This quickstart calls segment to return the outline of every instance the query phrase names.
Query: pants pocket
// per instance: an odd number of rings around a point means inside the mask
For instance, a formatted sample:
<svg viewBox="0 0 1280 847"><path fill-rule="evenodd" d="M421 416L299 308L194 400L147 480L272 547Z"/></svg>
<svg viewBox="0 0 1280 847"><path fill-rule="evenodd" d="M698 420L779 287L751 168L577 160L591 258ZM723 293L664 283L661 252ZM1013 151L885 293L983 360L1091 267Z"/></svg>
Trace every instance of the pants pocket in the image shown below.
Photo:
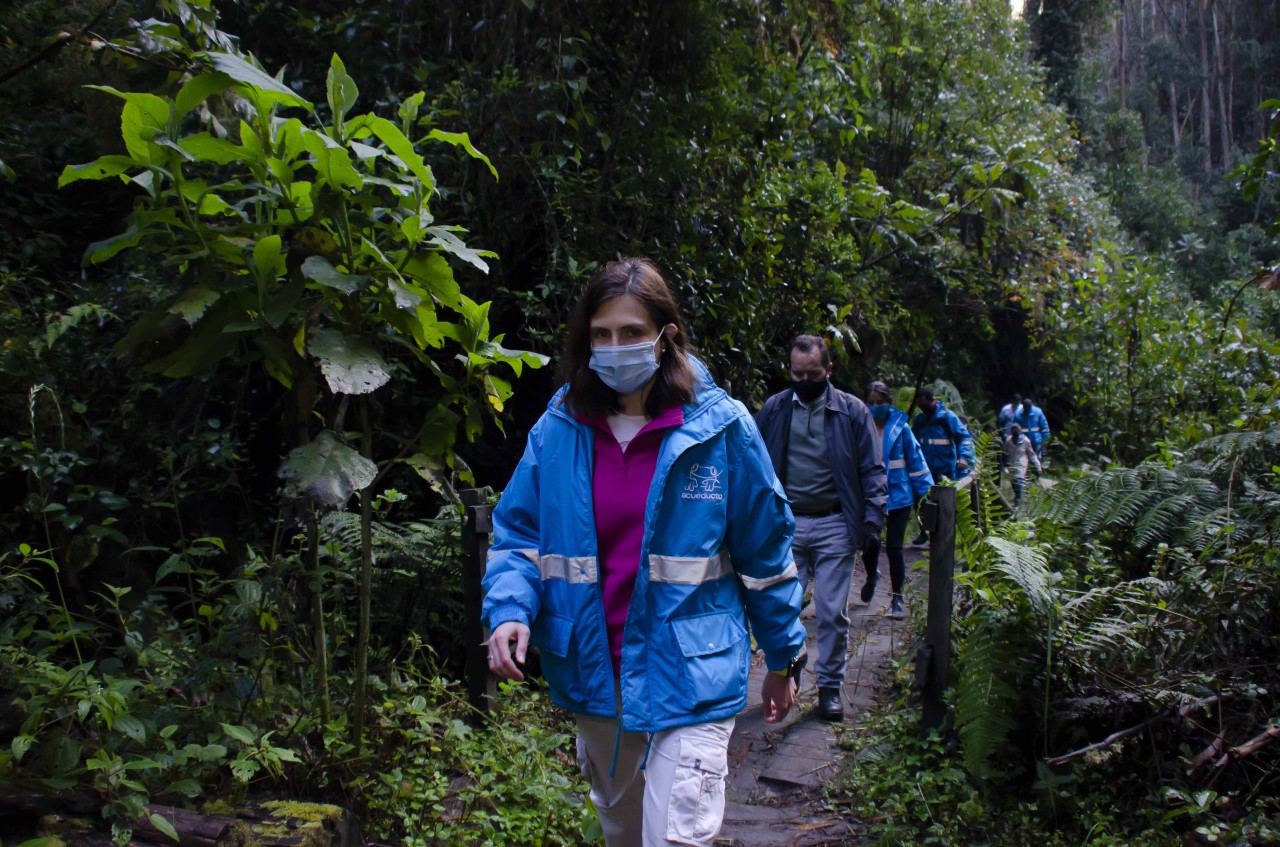
<svg viewBox="0 0 1280 847"><path fill-rule="evenodd" d="M716 722L698 726L698 735L690 734L681 736L680 755L673 777L668 808L667 839L673 842L701 847L712 845L721 828L725 806L725 781L727 774L727 748L729 729Z"/></svg>

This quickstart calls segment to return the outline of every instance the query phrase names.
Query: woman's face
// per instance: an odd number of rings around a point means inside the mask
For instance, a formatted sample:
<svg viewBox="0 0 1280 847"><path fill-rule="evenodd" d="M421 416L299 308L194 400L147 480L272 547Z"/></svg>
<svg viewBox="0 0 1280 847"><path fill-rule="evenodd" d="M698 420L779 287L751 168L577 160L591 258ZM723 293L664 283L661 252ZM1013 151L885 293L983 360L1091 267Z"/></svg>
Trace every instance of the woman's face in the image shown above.
<svg viewBox="0 0 1280 847"><path fill-rule="evenodd" d="M590 320L590 339L592 347L622 346L654 341L658 336L659 330L640 301L628 294L604 301Z"/></svg>

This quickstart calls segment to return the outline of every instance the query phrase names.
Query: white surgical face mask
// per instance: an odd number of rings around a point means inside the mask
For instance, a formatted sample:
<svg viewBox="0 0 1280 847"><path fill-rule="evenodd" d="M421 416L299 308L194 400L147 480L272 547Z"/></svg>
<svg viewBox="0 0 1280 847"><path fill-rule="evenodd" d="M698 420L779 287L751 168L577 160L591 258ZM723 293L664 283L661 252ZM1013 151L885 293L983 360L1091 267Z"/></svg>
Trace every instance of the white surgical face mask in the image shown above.
<svg viewBox="0 0 1280 847"><path fill-rule="evenodd" d="M623 395L630 394L642 388L652 377L659 367L656 355L657 346L662 337L661 333L654 341L620 346L601 346L592 349L589 365L606 385Z"/></svg>

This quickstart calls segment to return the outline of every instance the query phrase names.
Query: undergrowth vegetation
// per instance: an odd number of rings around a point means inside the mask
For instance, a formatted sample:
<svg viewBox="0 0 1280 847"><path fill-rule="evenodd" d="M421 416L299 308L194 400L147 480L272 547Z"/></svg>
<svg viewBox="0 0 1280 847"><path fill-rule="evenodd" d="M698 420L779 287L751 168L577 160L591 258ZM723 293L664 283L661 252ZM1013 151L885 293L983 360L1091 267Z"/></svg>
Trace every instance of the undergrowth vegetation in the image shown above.
<svg viewBox="0 0 1280 847"><path fill-rule="evenodd" d="M334 798L357 813L366 836L421 847L458 844L517 845L579 844L596 823L571 751L572 725L535 686L506 687L489 717L482 721L419 635L411 635L396 656L379 656L364 746L349 744L346 717L323 723L307 704L314 701L313 676L304 672L311 659L287 626L294 613L280 599L297 593L288 564L252 559L240 572L225 578L200 565L187 568L196 590L151 594L143 603L126 604L130 590L108 585L90 610L100 625L70 614L63 600L46 589L51 561L23 544L16 559L0 560L0 691L7 692L13 742L0 752L0 783L18 778L52 791L91 787L118 840L127 840L132 823L144 819L165 833L167 821L147 804L190 805L216 798L221 808L243 801L256 791ZM382 586L392 596L423 576L435 583L441 572L425 567L388 574ZM343 702L354 688L350 678L331 679ZM436 547L448 547L448 532L437 528L429 541ZM204 539L187 557L218 547L217 539ZM350 630L350 620L337 613L333 625Z"/></svg>
<svg viewBox="0 0 1280 847"><path fill-rule="evenodd" d="M1154 459L1134 467L1075 473L1032 497L1026 520L1011 521L1000 511L993 463L982 464L983 510L960 509L956 542L965 566L957 572L951 730L920 739L908 692L899 685L896 703L861 730L856 753L835 795L853 797L858 812L877 822L882 844L944 843L1137 845L1181 843L1280 844L1280 752L1273 743L1280 732L1280 551L1280 427L1205 440L1178 461Z"/></svg>

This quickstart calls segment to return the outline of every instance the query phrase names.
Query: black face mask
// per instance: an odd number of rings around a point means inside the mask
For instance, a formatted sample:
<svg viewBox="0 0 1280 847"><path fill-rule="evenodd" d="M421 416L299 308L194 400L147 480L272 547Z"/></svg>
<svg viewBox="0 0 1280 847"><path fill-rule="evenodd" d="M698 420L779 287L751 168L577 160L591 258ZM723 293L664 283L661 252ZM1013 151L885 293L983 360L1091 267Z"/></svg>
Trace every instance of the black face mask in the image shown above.
<svg viewBox="0 0 1280 847"><path fill-rule="evenodd" d="M792 384L793 390L798 398L803 402L807 404L812 402L820 396L826 390L827 384L825 377L822 381L800 380L793 380Z"/></svg>

